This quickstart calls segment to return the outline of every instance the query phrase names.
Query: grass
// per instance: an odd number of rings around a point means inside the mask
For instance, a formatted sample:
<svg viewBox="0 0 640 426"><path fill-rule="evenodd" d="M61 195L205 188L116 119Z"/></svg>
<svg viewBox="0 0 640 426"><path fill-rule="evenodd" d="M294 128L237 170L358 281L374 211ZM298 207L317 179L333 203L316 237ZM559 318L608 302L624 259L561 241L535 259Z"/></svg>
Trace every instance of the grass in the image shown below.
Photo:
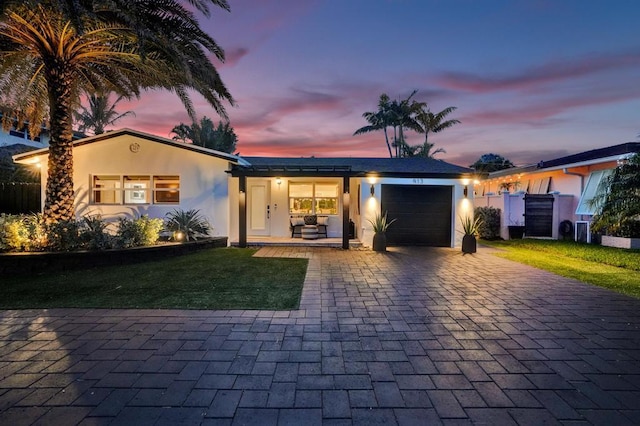
<svg viewBox="0 0 640 426"><path fill-rule="evenodd" d="M42 275L3 278L0 287L0 309L83 307L81 308L143 308L288 310L298 307L307 266L308 259L254 258L255 249L217 248L168 259L131 265L107 267Z"/></svg>
<svg viewBox="0 0 640 426"><path fill-rule="evenodd" d="M579 280L583 282L610 289L625 294L640 298L640 250L629 250L565 241L526 239L503 241L482 241L482 244L503 249L495 255L511 260L555 273L559 275Z"/></svg>

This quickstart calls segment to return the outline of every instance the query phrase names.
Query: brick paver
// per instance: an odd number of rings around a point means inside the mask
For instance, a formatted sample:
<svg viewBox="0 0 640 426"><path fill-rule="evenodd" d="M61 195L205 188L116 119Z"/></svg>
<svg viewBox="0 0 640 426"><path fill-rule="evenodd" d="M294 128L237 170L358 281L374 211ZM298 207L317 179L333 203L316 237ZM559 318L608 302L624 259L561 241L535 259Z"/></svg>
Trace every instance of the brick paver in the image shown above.
<svg viewBox="0 0 640 426"><path fill-rule="evenodd" d="M320 248L272 247L260 249L258 256L307 257L310 261L299 311L219 311L55 309L0 312L0 424L234 424L352 424L356 425L465 423L506 424L640 424L640 301L492 256L487 248L472 256L463 256L456 250L427 248L392 248L386 255L369 251Z"/></svg>

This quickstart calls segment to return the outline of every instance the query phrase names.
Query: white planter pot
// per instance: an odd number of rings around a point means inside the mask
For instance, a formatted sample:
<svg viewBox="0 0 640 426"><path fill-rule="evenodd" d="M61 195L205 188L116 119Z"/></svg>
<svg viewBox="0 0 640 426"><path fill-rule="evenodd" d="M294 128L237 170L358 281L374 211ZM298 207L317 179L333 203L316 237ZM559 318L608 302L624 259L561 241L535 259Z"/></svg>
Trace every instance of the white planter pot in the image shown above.
<svg viewBox="0 0 640 426"><path fill-rule="evenodd" d="M603 235L601 238L601 245L606 246L619 248L630 249L640 249L640 238L634 238L618 237Z"/></svg>

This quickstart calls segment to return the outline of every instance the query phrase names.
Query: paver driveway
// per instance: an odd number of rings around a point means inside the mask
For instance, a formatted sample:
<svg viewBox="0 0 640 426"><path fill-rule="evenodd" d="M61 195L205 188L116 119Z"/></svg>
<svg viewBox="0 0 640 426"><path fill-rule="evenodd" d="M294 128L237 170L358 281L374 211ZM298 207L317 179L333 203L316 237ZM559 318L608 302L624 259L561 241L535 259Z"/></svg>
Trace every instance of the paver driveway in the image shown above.
<svg viewBox="0 0 640 426"><path fill-rule="evenodd" d="M388 254L330 249L270 248L258 252L265 256L311 256L300 310L282 312L260 311L163 311L68 309L0 312L0 424L257 424L491 424L640 424L640 301L491 256L486 249L471 257L450 249L394 249Z"/></svg>

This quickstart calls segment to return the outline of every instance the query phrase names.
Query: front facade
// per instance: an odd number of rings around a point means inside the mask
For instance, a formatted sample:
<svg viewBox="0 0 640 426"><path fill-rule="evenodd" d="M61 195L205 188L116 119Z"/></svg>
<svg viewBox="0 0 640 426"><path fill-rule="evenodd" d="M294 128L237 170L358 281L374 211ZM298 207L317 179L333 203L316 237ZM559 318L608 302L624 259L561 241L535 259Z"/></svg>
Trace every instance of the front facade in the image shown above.
<svg viewBox="0 0 640 426"><path fill-rule="evenodd" d="M292 223L310 215L320 217L326 226L323 237L341 239L343 248L349 248L349 240L358 240L367 247L372 245L373 233L370 221L377 215L387 212L389 219L397 219L387 233L389 245L419 245L449 247L460 245L462 235L459 231L461 218L473 213L473 191L471 170L433 159L417 158L398 159L364 158L295 158L239 157L127 129L83 139L74 143L74 184L77 216L101 214L107 220L115 221L121 217L136 217L144 214L161 218L174 209L184 210L197 209L213 226L213 236L228 236L230 242L243 246L255 238L294 238ZM46 181L47 148L15 156L16 162L41 166L43 189Z"/></svg>

